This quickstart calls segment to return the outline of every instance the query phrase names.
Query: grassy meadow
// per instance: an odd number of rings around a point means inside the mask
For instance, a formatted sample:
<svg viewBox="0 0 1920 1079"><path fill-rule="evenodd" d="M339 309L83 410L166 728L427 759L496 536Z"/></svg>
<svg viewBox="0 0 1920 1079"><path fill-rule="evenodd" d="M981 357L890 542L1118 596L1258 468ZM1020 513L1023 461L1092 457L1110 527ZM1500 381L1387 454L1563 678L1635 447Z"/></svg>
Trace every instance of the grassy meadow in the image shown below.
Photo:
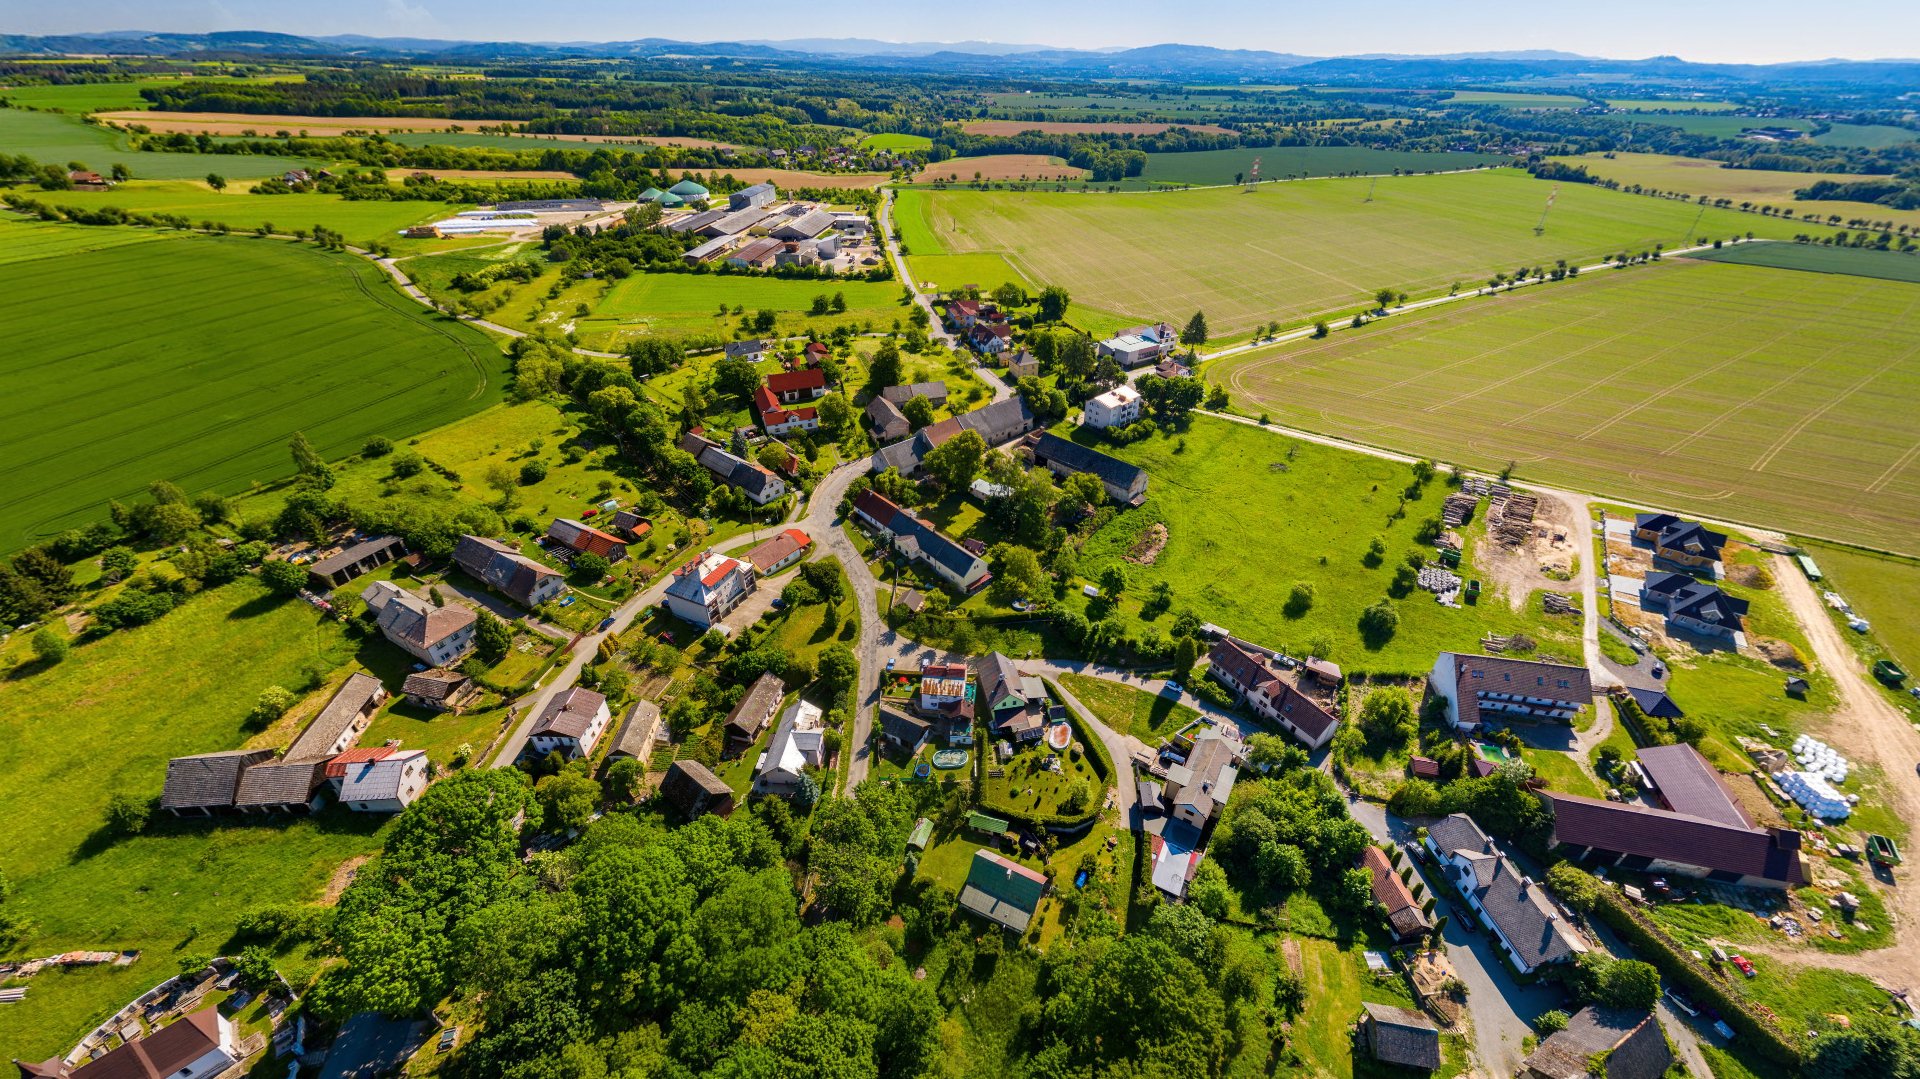
<svg viewBox="0 0 1920 1079"><path fill-rule="evenodd" d="M237 748L247 741L246 713L267 685L301 689L353 659L353 647L338 624L323 621L305 604L274 599L254 580L243 580L199 595L160 620L77 648L56 668L18 671L0 687L0 812L9 822L9 840L0 864L17 888L16 905L32 926L20 954L45 955L71 949L138 949L143 957L129 967L44 974L31 981L27 1001L0 1010L0 1056L37 1060L63 1051L96 1022L171 973L180 954L219 952L242 914L261 905L317 900L342 861L375 852L383 819L342 812L301 819L204 822L155 818L145 834L117 840L101 832L104 807L114 793L155 797L161 789L169 756Z"/></svg>
<svg viewBox="0 0 1920 1079"><path fill-rule="evenodd" d="M1811 141L1817 144L1846 146L1870 149L1879 149L1920 140L1920 131L1891 125L1863 125L1834 123L1829 130L1813 137Z"/></svg>
<svg viewBox="0 0 1920 1079"><path fill-rule="evenodd" d="M1788 239L1802 226L1752 215L1626 195L1586 185L1562 185L1544 236L1533 232L1552 187L1516 171L1500 170L1447 175L1313 180L1240 189L1104 196L1046 193L913 190L899 194L895 218L912 251L923 251L922 237L937 237L942 254L1002 253L1030 282L1064 285L1076 303L1141 319L1162 318L1182 324L1197 308L1205 312L1216 338L1239 336L1270 319L1288 323L1352 313L1370 304L1373 290L1390 286L1417 296L1445 292L1453 281L1471 285L1497 272L1559 259L1588 260L1665 243L1674 247L1693 235L1728 236L1749 231Z"/></svg>
<svg viewBox="0 0 1920 1079"><path fill-rule="evenodd" d="M1578 108L1587 103L1585 98L1569 95L1538 93L1489 91L1455 91L1444 102L1450 105L1492 105L1517 109L1557 109Z"/></svg>
<svg viewBox="0 0 1920 1079"><path fill-rule="evenodd" d="M1766 244L1743 244L1700 253L1689 257L1709 261L1872 278L1920 284L1920 255L1890 251L1797 244L1770 243Z"/></svg>
<svg viewBox="0 0 1920 1079"><path fill-rule="evenodd" d="M188 490L234 493L291 472L285 441L298 430L330 457L353 452L372 434L399 439L499 400L505 357L477 330L430 314L393 290L376 267L353 257L320 252L288 242L13 221L0 225L0 288L21 315L10 323L11 346L0 359L9 390L0 407L0 518L7 522L0 550L14 550L52 533L105 516L107 500L133 498L155 479L172 480Z"/></svg>
<svg viewBox="0 0 1920 1079"><path fill-rule="evenodd" d="M1500 155L1472 152L1414 152L1338 146L1276 147L1158 153L1150 153L1141 179L1156 184L1226 185L1234 183L1236 175L1250 173L1254 159L1260 159L1260 175L1265 178L1325 177L1349 174L1383 175L1401 172L1449 171L1501 164L1510 159Z"/></svg>
<svg viewBox="0 0 1920 1079"><path fill-rule="evenodd" d="M469 208L470 204L405 201L350 201L331 194L299 193L280 195L255 195L246 190L253 185L226 173L230 186L218 193L205 183L205 172L195 179L167 181L132 181L104 191L31 192L31 196L51 204L90 209L111 206L131 211L184 215L196 225L206 220L225 224L236 231L250 231L265 223L281 234L320 225L343 234L350 243L360 244L380 239L404 250L410 242L396 235L410 225L438 220ZM210 172L229 162L254 160L250 158L208 158Z"/></svg>
<svg viewBox="0 0 1920 1079"><path fill-rule="evenodd" d="M115 163L125 164L136 178L161 179L200 178L217 171L231 179L255 179L314 164L297 158L136 151L130 148L127 135L59 113L21 109L0 109L0 144L10 153L23 154L40 162L64 165L78 161L91 170L107 174Z"/></svg>
<svg viewBox="0 0 1920 1079"><path fill-rule="evenodd" d="M1672 110L1685 110L1701 112L1730 112L1738 107L1735 103L1726 101L1698 101L1686 99L1606 99L1606 105L1610 108L1633 112L1662 112Z"/></svg>
<svg viewBox="0 0 1920 1079"><path fill-rule="evenodd" d="M1920 211L1904 211L1873 203L1832 200L1801 200L1793 192L1825 179L1844 183L1862 179L1857 175L1724 168L1719 161L1657 154L1616 154L1610 157L1598 153L1554 159L1583 167L1595 176L1646 189L1733 200L1735 204L1747 203L1791 211L1804 221L1773 222L1770 226L1747 225L1764 235L1780 235L1776 230L1783 224L1794 225L1794 231L1814 230L1826 235L1825 219L1832 214L1847 220L1858 218L1920 226ZM1741 221L1767 220L1742 214ZM1720 234L1730 230L1709 230Z"/></svg>
<svg viewBox="0 0 1920 1079"><path fill-rule="evenodd" d="M1532 288L1382 320L1362 329L1237 355L1215 365L1211 378L1232 390L1237 408L1288 424L1485 468L1516 462L1521 477L1904 551L1913 549L1912 521L1920 516L1920 475L1908 468L1920 453L1920 385L1911 372L1920 348L1920 285L1747 266L1671 261L1633 269L1596 271L1575 282Z"/></svg>
<svg viewBox="0 0 1920 1079"><path fill-rule="evenodd" d="M1740 139L1746 130L1761 128L1780 128L1810 133L1814 126L1813 121L1797 118L1775 117L1762 118L1721 113L1709 115L1646 114L1635 118L1636 123L1680 128L1690 134L1723 139Z"/></svg>
<svg viewBox="0 0 1920 1079"><path fill-rule="evenodd" d="M860 148L893 151L913 151L930 149L933 140L926 136L901 133L876 133L865 136L859 143Z"/></svg>

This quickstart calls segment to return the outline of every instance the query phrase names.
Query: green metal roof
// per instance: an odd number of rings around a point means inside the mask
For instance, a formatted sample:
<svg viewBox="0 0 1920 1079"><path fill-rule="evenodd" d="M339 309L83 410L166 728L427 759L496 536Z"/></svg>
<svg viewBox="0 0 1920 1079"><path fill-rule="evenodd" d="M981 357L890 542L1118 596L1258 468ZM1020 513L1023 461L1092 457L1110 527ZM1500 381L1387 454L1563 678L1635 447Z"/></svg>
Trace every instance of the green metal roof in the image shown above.
<svg viewBox="0 0 1920 1079"><path fill-rule="evenodd" d="M709 193L707 188L691 180L683 180L669 189L670 193L687 198L705 198Z"/></svg>
<svg viewBox="0 0 1920 1079"><path fill-rule="evenodd" d="M656 187L650 187L638 196L638 201L644 202L656 200L667 193Z"/></svg>
<svg viewBox="0 0 1920 1079"><path fill-rule="evenodd" d="M968 827L991 833L998 834L1006 832L1010 824L1005 820L978 812L971 812L968 818Z"/></svg>
<svg viewBox="0 0 1920 1079"><path fill-rule="evenodd" d="M656 201L663 207L677 207L683 205L685 200L674 194L668 192L660 195Z"/></svg>
<svg viewBox="0 0 1920 1079"><path fill-rule="evenodd" d="M907 842L909 846L923 851L930 841L933 831L933 823L930 819L922 817L917 822Z"/></svg>
<svg viewBox="0 0 1920 1079"><path fill-rule="evenodd" d="M977 850L969 871L967 887L976 888L996 900L1030 914L1037 907L1046 887L1045 878L1037 872L988 850Z"/></svg>

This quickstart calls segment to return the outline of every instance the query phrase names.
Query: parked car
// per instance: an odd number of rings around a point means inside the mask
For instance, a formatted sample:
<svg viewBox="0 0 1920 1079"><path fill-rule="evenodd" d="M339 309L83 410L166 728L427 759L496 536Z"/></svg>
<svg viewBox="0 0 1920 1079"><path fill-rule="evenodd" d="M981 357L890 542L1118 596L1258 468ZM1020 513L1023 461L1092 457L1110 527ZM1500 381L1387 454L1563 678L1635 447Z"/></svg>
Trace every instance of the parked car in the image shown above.
<svg viewBox="0 0 1920 1079"><path fill-rule="evenodd" d="M1743 956L1735 954L1730 957L1730 961L1748 978L1755 977L1757 972L1753 964Z"/></svg>
<svg viewBox="0 0 1920 1079"><path fill-rule="evenodd" d="M598 630L603 632L611 628L615 622L614 616L608 616L598 625Z"/></svg>
<svg viewBox="0 0 1920 1079"><path fill-rule="evenodd" d="M1713 1025L1713 1030L1724 1039L1730 1041L1734 1040L1735 1036L1734 1030L1722 1020L1716 1020Z"/></svg>
<svg viewBox="0 0 1920 1079"><path fill-rule="evenodd" d="M1688 1000L1673 990L1668 990L1664 995L1670 1004L1676 1009L1690 1017L1695 1017L1699 1016L1699 1010Z"/></svg>
<svg viewBox="0 0 1920 1079"><path fill-rule="evenodd" d="M1182 686L1176 682L1168 680L1162 688L1162 693L1168 696L1177 698L1181 696L1183 692Z"/></svg>

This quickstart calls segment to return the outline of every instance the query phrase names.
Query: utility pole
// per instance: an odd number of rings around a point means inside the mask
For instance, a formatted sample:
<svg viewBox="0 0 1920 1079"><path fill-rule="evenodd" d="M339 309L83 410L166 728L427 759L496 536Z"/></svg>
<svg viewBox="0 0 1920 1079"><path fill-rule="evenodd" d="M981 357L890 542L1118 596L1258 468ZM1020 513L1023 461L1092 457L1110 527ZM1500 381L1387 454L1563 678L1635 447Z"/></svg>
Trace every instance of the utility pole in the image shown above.
<svg viewBox="0 0 1920 1079"><path fill-rule="evenodd" d="M1558 189L1557 182L1548 196L1541 216L1533 230L1536 236L1544 234L1547 217L1557 197Z"/></svg>
<svg viewBox="0 0 1920 1079"><path fill-rule="evenodd" d="M1369 188L1368 194L1363 202L1370 203L1374 200L1374 194L1377 187L1378 176L1377 175L1372 178Z"/></svg>
<svg viewBox="0 0 1920 1079"><path fill-rule="evenodd" d="M1700 205L1695 221L1690 225L1688 230L1689 242L1694 243L1698 243L1699 239L1697 231L1697 227L1704 214L1707 204L1703 202Z"/></svg>

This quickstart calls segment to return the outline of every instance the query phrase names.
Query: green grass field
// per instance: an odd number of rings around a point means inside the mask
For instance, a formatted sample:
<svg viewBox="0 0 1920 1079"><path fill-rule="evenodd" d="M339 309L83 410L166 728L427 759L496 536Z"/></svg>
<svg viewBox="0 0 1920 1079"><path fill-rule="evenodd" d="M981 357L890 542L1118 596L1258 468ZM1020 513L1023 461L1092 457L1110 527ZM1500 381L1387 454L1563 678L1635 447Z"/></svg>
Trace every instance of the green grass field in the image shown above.
<svg viewBox="0 0 1920 1079"><path fill-rule="evenodd" d="M1444 102L1451 105L1494 105L1518 109L1553 109L1578 108L1586 103L1586 99L1569 95L1488 91L1455 91Z"/></svg>
<svg viewBox="0 0 1920 1079"><path fill-rule="evenodd" d="M780 334L805 329L826 332L838 325L871 322L879 329L886 329L907 310L900 304L901 286L890 282L783 280L765 276L669 274L636 274L615 284L589 316L578 321L581 334L605 342L641 335L729 334L738 319L715 317L719 304L744 307L748 313L770 308L782 315ZM844 314L808 318L805 314L815 296L843 293L849 307Z"/></svg>
<svg viewBox="0 0 1920 1079"><path fill-rule="evenodd" d="M323 253L287 242L17 222L0 226L0 290L11 300L10 345L0 360L9 389L0 410L0 518L8 522L0 550L14 550L56 531L105 516L107 500L133 498L155 479L170 479L188 490L232 493L291 472L285 441L300 429L328 456L354 452L370 434L403 438L499 400L506 362L496 346L477 330L432 315L392 289L375 266L353 257Z"/></svg>
<svg viewBox="0 0 1920 1079"><path fill-rule="evenodd" d="M1809 553L1819 565L1825 578L1814 587L1837 591L1849 601L1856 611L1872 623L1872 632L1866 639L1886 650L1910 673L1920 669L1920 621L1912 613L1920 610L1920 561L1875 554L1859 549L1809 543Z"/></svg>
<svg viewBox="0 0 1920 1079"><path fill-rule="evenodd" d="M1811 141L1817 144L1879 149L1920 140L1920 131L1889 125L1860 125L1835 123L1827 132L1814 136Z"/></svg>
<svg viewBox="0 0 1920 1079"><path fill-rule="evenodd" d="M859 142L861 148L894 151L906 151L925 150L931 147L932 139L926 136L898 133L878 133L868 135Z"/></svg>
<svg viewBox="0 0 1920 1079"><path fill-rule="evenodd" d="M1920 285L1734 265L1672 262L1624 271L1598 271L1574 282L1473 300L1377 322L1365 329L1235 356L1217 363L1211 376L1232 390L1239 410L1270 413L1280 422L1488 469L1516 460L1519 475L1679 509L1904 550L1915 547L1911 522L1920 516L1920 477L1910 467L1920 455L1920 384L1911 373L1920 348Z"/></svg>
<svg viewBox="0 0 1920 1079"><path fill-rule="evenodd" d="M606 141L562 139L534 134L522 135L500 135L465 132L400 132L385 136L395 142L412 146L482 147L523 152L541 152L551 149L588 152L599 149L636 153L644 152L649 144L634 139L624 140L609 137Z"/></svg>
<svg viewBox="0 0 1920 1079"><path fill-rule="evenodd" d="M9 823L4 869L17 888L16 905L33 926L17 954L39 956L71 949L139 949L143 958L129 967L42 975L32 980L26 1002L0 1009L0 1056L38 1060L64 1051L96 1022L174 972L182 953L218 953L242 914L261 905L315 900L341 861L377 850L380 818L337 812L304 819L197 822L155 818L146 835L118 841L98 834L105 805L112 794L158 795L169 756L237 748L248 740L245 717L260 691L271 684L298 688L310 675L324 676L352 658L353 648L337 623L322 622L306 604L271 599L256 582L245 580L195 597L153 625L119 632L76 650L59 666L0 683L0 813Z"/></svg>
<svg viewBox="0 0 1920 1079"><path fill-rule="evenodd" d="M895 218L912 251L927 251L923 241L933 239L944 253L1002 253L1033 284L1063 284L1077 303L1143 320L1159 318L1182 324L1197 309L1204 311L1216 337L1232 337L1270 319L1288 323L1351 313L1371 304L1373 290L1390 286L1417 296L1445 292L1451 282L1474 283L1525 264L1604 257L1616 251L1678 245L1691 234L1699 209L1689 204L1631 196L1586 185L1562 184L1544 236L1533 231L1553 187L1512 170L1447 175L1313 180L1239 189L1108 196L1044 193L912 190L899 194ZM1748 230L1789 239L1801 225L1711 208L1699 220L1700 234L1728 236Z"/></svg>
<svg viewBox="0 0 1920 1079"><path fill-rule="evenodd" d="M1421 499L1407 503L1404 517L1390 521L1412 476L1410 467L1353 452L1288 439L1241 424L1201 416L1185 434L1154 438L1106 451L1144 468L1151 474L1147 502L1092 537L1079 559L1078 574L1096 581L1107 566L1120 564L1128 577L1126 599L1144 599L1161 580L1173 588L1173 611L1191 608L1200 618L1270 647L1330 656L1352 671L1415 672L1429 669L1436 650L1473 648L1483 634L1524 631L1551 648L1564 642L1539 616L1517 613L1499 596L1459 610L1442 607L1426 592L1390 601L1400 617L1398 632L1381 648L1366 647L1356 625L1363 608L1385 597L1395 569L1417 548L1413 535L1422 520L1437 515L1446 490L1439 480L1428 485ZM1168 525L1166 547L1151 567L1127 563L1121 557L1155 520ZM1295 581L1311 582L1316 592L1311 609L1293 618L1283 612ZM1387 548L1378 566L1365 565L1369 542L1377 534ZM1566 645L1577 656L1577 641Z"/></svg>
<svg viewBox="0 0 1920 1079"><path fill-rule="evenodd" d="M1684 99L1606 99L1606 105L1610 108L1634 112L1674 110L1690 110L1702 112L1730 112L1738 107L1735 103L1726 101L1699 101Z"/></svg>
<svg viewBox="0 0 1920 1079"><path fill-rule="evenodd" d="M56 85L34 85L0 88L0 97L11 101L15 107L33 109L55 109L77 114L146 108L149 103L139 94L142 89L179 86L188 80L175 77L154 77L115 82L79 83ZM222 86L291 81L302 81L303 75L280 75L239 78L224 76L212 81Z"/></svg>
<svg viewBox="0 0 1920 1079"><path fill-rule="evenodd" d="M1165 695L1151 693L1092 676L1068 673L1060 676L1061 685L1100 720L1115 731L1131 734L1150 745L1170 737L1189 723L1200 718L1200 713L1193 708Z"/></svg>
<svg viewBox="0 0 1920 1079"><path fill-rule="evenodd" d="M166 182L135 180L103 192L69 191L45 193L22 188L25 194L54 205L88 208L115 206L131 211L178 214L196 223L214 220L239 231L249 231L264 223L283 233L320 225L342 233L355 245L379 239L404 249L409 243L396 235L410 225L438 220L469 208L471 204L405 201L351 201L329 194L250 195L247 181L234 181L224 192L215 192L204 183L204 174L198 179ZM231 161L255 160L235 157L208 157L214 168Z"/></svg>
<svg viewBox="0 0 1920 1079"><path fill-rule="evenodd" d="M1748 203L1789 211L1803 219L1794 230L1826 234L1825 218L1835 214L1844 220L1856 218L1906 223L1911 227L1920 227L1920 211L1901 211L1882 205L1859 202L1797 199L1794 192L1823 179L1847 183L1860 179L1857 175L1724 168L1719 161L1654 154L1617 154L1609 158L1599 153L1554 159L1586 168L1593 175L1646 189L1732 199L1735 204ZM1761 235L1781 235L1770 230Z"/></svg>
<svg viewBox="0 0 1920 1079"><path fill-rule="evenodd" d="M126 135L100 126L88 124L74 116L23 109L0 109L0 144L10 153L23 154L40 162L64 165L76 160L91 170L106 174L115 163L125 164L136 178L161 179L203 178L208 172L219 172L231 179L255 179L315 163L295 158L210 154L143 152L130 149Z"/></svg>
<svg viewBox="0 0 1920 1079"><path fill-rule="evenodd" d="M1889 251L1794 244L1769 243L1765 244L1745 244L1699 253L1696 257L1704 260L1872 278L1920 284L1920 256Z"/></svg>
<svg viewBox="0 0 1920 1079"><path fill-rule="evenodd" d="M1351 174L1379 175L1406 172L1450 171L1504 163L1510 159L1500 155L1469 152L1421 152L1379 150L1362 147L1321 146L1317 147L1275 147L1148 154L1142 180L1155 184L1221 185L1234 183L1236 175L1249 173L1256 157L1260 160L1260 175L1265 178L1322 177Z"/></svg>
<svg viewBox="0 0 1920 1079"><path fill-rule="evenodd" d="M1679 128L1691 134L1726 139L1740 139L1746 130L1761 128L1780 128L1807 132L1814 128L1813 122L1805 119L1776 117L1764 118L1727 114L1693 115L1650 114L1636 118L1636 123Z"/></svg>

